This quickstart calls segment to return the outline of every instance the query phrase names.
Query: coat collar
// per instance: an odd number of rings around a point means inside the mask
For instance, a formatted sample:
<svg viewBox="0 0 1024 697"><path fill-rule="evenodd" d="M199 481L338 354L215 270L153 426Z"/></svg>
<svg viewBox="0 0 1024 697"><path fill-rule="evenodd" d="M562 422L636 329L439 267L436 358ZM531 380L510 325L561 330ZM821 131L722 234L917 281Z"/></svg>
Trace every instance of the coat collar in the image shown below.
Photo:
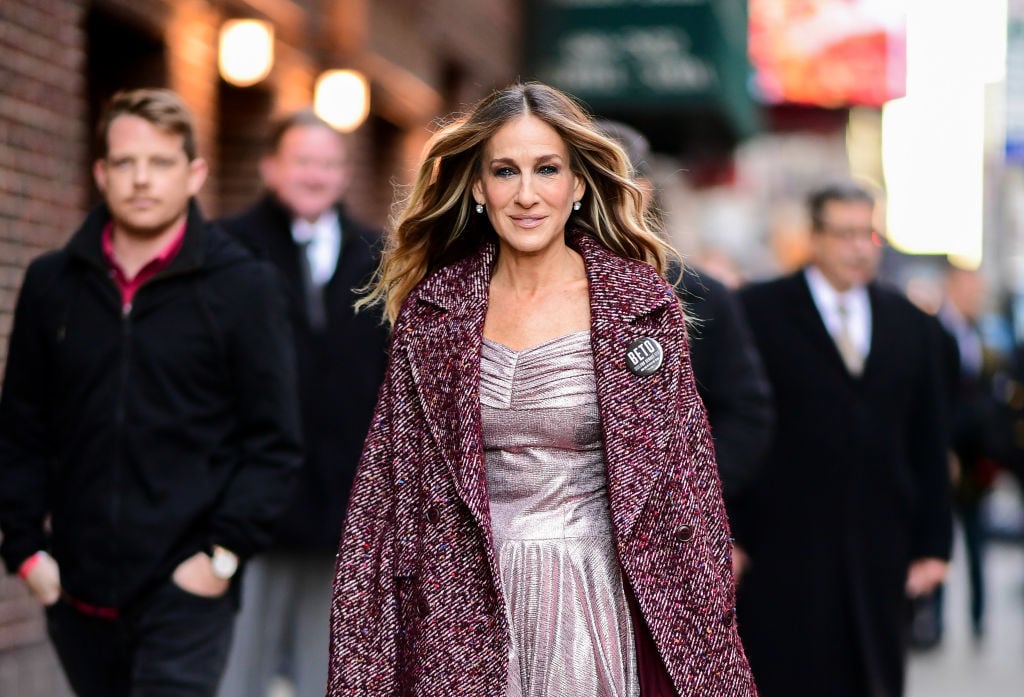
<svg viewBox="0 0 1024 697"><path fill-rule="evenodd" d="M104 202L92 209L81 226L70 239L66 247L71 256L85 261L105 273L107 268L102 249L102 231L111 218L109 209ZM188 205L185 236L180 250L168 266L157 277L197 270L204 265L206 245L205 222L196 202L193 198Z"/></svg>
<svg viewBox="0 0 1024 697"><path fill-rule="evenodd" d="M617 256L590 237L581 234L570 242L583 256L590 287L591 338L613 518L620 537L629 534L664 467L674 424L680 424L678 390L685 343L679 304L670 286L659 279L651 266ZM479 389L481 344L488 302L488 289L496 251L494 243L487 243L475 255L436 271L417 288L412 299L414 321L405 325L410 336L409 359L426 421L450 468L458 493L489 537L490 531L485 465L481 434ZM628 371L625 356L631 342L647 335L659 342L666 354L662 368L652 376L638 377ZM663 312L675 307L677 322L664 322Z"/></svg>

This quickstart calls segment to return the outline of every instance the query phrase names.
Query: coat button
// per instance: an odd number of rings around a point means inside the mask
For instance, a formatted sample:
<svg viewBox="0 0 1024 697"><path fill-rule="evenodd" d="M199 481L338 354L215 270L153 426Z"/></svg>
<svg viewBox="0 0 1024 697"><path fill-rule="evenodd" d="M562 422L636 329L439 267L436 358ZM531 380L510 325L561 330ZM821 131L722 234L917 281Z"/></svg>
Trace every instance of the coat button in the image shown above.
<svg viewBox="0 0 1024 697"><path fill-rule="evenodd" d="M723 613L721 617L722 624L727 627L731 626L734 622L735 618L735 610L731 609Z"/></svg>
<svg viewBox="0 0 1024 697"><path fill-rule="evenodd" d="M683 524L679 529L676 534L676 536L679 541L686 542L692 539L694 532L693 526L687 524Z"/></svg>
<svg viewBox="0 0 1024 697"><path fill-rule="evenodd" d="M417 608L421 617L424 617L428 615L430 611L430 606L425 598L420 598L417 604Z"/></svg>
<svg viewBox="0 0 1024 697"><path fill-rule="evenodd" d="M436 507L430 507L426 512L426 517L428 521L432 524L436 524L440 521L440 516L439 512Z"/></svg>

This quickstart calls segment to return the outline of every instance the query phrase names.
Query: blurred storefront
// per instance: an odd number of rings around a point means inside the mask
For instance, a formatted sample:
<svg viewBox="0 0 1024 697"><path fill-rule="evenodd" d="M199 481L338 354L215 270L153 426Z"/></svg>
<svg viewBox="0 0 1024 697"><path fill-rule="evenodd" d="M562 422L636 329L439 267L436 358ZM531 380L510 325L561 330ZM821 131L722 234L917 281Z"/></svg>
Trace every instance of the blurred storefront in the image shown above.
<svg viewBox="0 0 1024 697"><path fill-rule="evenodd" d="M369 84L369 114L351 135L357 174L348 203L363 219L384 223L394 196L394 185L405 182L434 121L517 77L521 20L519 3L497 0L33 0L1 0L0 5L0 366L4 358L15 299L26 264L37 255L62 244L96 198L90 172L94 149L90 132L104 101L119 88L166 85L182 94L196 115L200 152L211 162L211 176L200 198L209 216L233 212L254 198L260 189L256 170L268 117L311 104L317 79L328 69L356 70ZM18 579L0 574L0 694L22 697L54 697L67 692L46 641L41 611L26 595ZM272 63L265 77L245 87L231 84L218 73L220 31L229 20L261 19L272 32Z"/></svg>

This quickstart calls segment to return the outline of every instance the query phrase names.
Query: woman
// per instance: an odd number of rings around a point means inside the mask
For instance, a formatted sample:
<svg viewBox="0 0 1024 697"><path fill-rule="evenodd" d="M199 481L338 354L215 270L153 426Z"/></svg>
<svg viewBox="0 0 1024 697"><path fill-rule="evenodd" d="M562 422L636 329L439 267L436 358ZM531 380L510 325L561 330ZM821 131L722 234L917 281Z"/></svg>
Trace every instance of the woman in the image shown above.
<svg viewBox="0 0 1024 697"><path fill-rule="evenodd" d="M387 248L369 302L382 302L393 327L390 365L361 461L339 552L333 609L329 695L755 695L755 690L734 624L729 537L705 414L694 387L686 345L683 314L672 288L659 276L668 249L649 228L623 153L565 94L531 82L496 92L435 136Z"/></svg>

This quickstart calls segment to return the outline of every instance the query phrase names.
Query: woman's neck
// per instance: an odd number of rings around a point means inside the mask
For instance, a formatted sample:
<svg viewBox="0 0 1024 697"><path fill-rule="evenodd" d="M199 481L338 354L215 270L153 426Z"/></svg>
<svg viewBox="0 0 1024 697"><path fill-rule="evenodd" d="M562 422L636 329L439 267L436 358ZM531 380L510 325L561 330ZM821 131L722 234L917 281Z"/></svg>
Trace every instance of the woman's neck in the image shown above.
<svg viewBox="0 0 1024 697"><path fill-rule="evenodd" d="M532 297L568 283L577 282L586 278L585 268L582 257L574 250L564 245L540 254L520 254L503 246L500 250L491 281L492 285L497 285L519 297Z"/></svg>

